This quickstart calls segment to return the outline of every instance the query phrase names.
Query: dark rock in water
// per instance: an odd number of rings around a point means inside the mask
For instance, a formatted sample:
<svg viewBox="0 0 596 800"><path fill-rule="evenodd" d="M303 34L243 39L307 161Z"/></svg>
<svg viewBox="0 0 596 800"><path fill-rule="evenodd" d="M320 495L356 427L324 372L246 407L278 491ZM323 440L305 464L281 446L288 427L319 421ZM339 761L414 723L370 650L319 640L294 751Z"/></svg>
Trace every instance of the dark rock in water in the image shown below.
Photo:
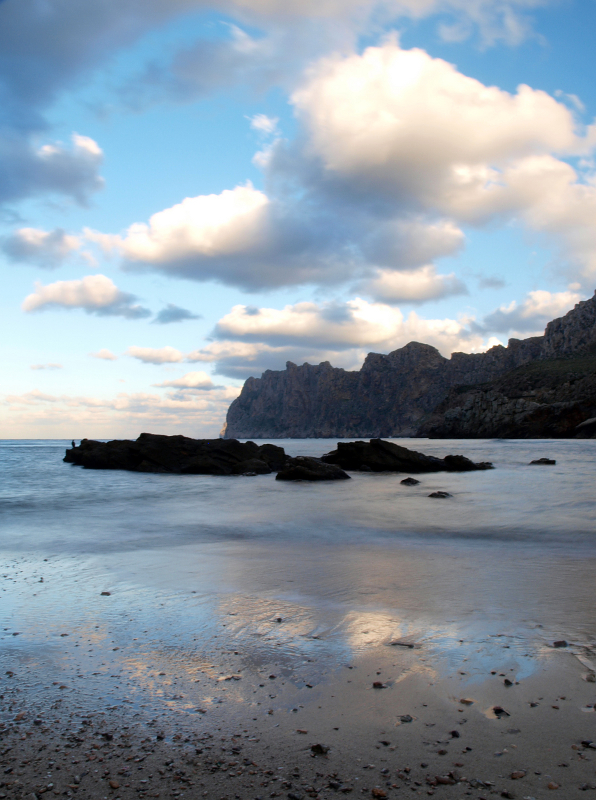
<svg viewBox="0 0 596 800"><path fill-rule="evenodd" d="M553 642L553 647L556 648L564 648L568 646L568 642L565 640L559 640Z"/></svg>
<svg viewBox="0 0 596 800"><path fill-rule="evenodd" d="M297 481L302 481L342 480L351 478L340 468L332 464L324 463L319 459L308 457L299 457L288 459L287 466L277 474L276 480Z"/></svg>
<svg viewBox="0 0 596 800"><path fill-rule="evenodd" d="M420 483L421 482L411 477L409 477L399 482L403 485L410 486L412 486L419 485Z"/></svg>
<svg viewBox="0 0 596 800"><path fill-rule="evenodd" d="M323 456L321 460L328 464L335 464L346 470L361 470L363 465L368 466L372 471L379 472L385 471L419 473L446 471L469 471L490 469L494 466L490 462L475 463L463 456L458 455L448 456L443 459L423 454L381 439L372 439L368 442L363 441L349 442L338 442L337 449Z"/></svg>
<svg viewBox="0 0 596 800"><path fill-rule="evenodd" d="M78 447L67 450L64 461L92 469L118 469L142 472L162 473L227 475L251 472L265 474L283 467L288 459L283 448L270 444L259 446L252 442L242 443L236 440L223 440L219 439L197 440L182 436L170 436L142 433L136 441L124 440L115 440L106 443L83 439Z"/></svg>
<svg viewBox="0 0 596 800"><path fill-rule="evenodd" d="M432 498L443 499L448 498L453 496L449 493L445 491L437 491L428 495L428 497Z"/></svg>
<svg viewBox="0 0 596 800"><path fill-rule="evenodd" d="M554 465L556 464L556 460L543 457L543 458L538 459L530 461L530 465Z"/></svg>
<svg viewBox="0 0 596 800"><path fill-rule="evenodd" d="M245 474L249 473L254 474L269 474L273 471L266 462L261 459L256 458L252 458L235 465L232 469L232 474Z"/></svg>

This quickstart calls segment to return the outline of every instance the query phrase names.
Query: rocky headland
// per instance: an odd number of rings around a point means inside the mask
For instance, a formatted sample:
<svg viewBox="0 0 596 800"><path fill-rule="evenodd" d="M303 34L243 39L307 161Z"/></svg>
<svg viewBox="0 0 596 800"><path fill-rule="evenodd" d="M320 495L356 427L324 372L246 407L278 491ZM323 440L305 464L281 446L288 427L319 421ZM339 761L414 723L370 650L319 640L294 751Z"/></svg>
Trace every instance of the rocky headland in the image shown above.
<svg viewBox="0 0 596 800"><path fill-rule="evenodd" d="M379 438L425 436L440 438L503 437L524 438L563 437L593 438L596 431L596 295L547 325L544 335L522 340L510 339L507 347L497 346L478 354L453 353L448 360L430 345L413 342L387 355L370 353L359 371L347 371L325 362L318 365L287 363L285 370L264 372L261 378L248 378L240 395L228 409L224 438Z"/></svg>

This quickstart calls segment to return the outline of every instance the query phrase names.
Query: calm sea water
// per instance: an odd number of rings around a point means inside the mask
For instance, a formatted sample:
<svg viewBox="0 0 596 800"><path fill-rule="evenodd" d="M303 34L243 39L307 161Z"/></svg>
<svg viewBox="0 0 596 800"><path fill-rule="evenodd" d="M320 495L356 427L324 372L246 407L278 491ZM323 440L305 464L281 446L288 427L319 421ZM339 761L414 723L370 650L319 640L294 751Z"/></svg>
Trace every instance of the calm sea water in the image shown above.
<svg viewBox="0 0 596 800"><path fill-rule="evenodd" d="M329 665L399 635L415 636L451 665L463 658L492 658L492 642L509 640L513 653L537 653L553 638L596 644L595 568L596 564L596 441L400 441L407 446L437 456L460 452L476 460L492 460L496 468L489 472L422 475L419 487L401 486L404 475L353 473L350 481L316 484L275 482L275 476L233 477L158 475L86 470L61 462L69 441L2 441L0 445L0 567L2 571L0 661L6 665L17 659L50 669L81 669L80 653L61 632L86 632L95 643L84 658L116 659L139 666L151 636L151 659L183 660L200 652L206 658L224 643L259 663L284 658L291 667L313 656ZM320 455L334 448L336 440L276 440L290 455ZM555 467L528 466L530 460L544 456L557 459ZM434 500L427 496L438 488L453 493L449 500ZM469 652L453 645L462 639L469 643Z"/></svg>

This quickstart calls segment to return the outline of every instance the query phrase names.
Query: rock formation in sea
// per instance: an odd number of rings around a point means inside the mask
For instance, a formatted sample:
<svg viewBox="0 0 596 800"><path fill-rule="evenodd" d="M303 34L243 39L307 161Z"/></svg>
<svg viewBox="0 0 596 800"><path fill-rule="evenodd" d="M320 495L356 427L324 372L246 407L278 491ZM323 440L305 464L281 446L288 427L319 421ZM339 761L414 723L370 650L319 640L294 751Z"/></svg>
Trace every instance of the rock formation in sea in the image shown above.
<svg viewBox="0 0 596 800"><path fill-rule="evenodd" d="M280 447L270 444L258 445L252 441L244 442L218 439L204 440L177 435L171 436L143 433L135 440L116 440L105 442L83 439L79 445L67 450L64 458L65 462L91 469L125 470L139 472L214 475L251 475L277 473L276 480L297 481L345 480L350 478L344 470L408 472L436 472L440 471L461 472L493 468L491 463L475 463L462 455L449 455L442 459L420 453L379 440L367 442L339 443L337 449L320 458L304 456L291 457Z"/></svg>
<svg viewBox="0 0 596 800"><path fill-rule="evenodd" d="M412 342L388 354L369 353L359 371L347 371L325 362L318 365L287 363L285 370L264 372L260 378L248 378L239 397L229 406L223 438L364 438L426 436L441 438L489 437L500 436L514 438L596 436L596 425L586 422L596 417L596 296L577 304L568 314L547 324L544 336L510 340L507 347L499 345L479 354L453 353L448 360L430 345Z"/></svg>

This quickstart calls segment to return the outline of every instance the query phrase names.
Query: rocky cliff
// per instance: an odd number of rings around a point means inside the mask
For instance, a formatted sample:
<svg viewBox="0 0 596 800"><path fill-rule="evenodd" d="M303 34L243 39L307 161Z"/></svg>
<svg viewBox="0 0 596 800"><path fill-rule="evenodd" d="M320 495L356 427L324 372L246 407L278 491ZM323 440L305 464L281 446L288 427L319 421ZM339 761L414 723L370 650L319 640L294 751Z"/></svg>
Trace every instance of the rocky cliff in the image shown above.
<svg viewBox="0 0 596 800"><path fill-rule="evenodd" d="M544 336L522 340L510 339L507 347L497 346L481 354L453 353L450 359L445 358L432 346L414 342L386 355L370 353L359 371L346 371L328 364L298 366L288 361L285 371L267 371L259 378L248 378L239 397L229 406L224 438L364 438L426 435L444 437L573 435L575 426L596 415L596 296L578 304L568 314L547 324Z"/></svg>

